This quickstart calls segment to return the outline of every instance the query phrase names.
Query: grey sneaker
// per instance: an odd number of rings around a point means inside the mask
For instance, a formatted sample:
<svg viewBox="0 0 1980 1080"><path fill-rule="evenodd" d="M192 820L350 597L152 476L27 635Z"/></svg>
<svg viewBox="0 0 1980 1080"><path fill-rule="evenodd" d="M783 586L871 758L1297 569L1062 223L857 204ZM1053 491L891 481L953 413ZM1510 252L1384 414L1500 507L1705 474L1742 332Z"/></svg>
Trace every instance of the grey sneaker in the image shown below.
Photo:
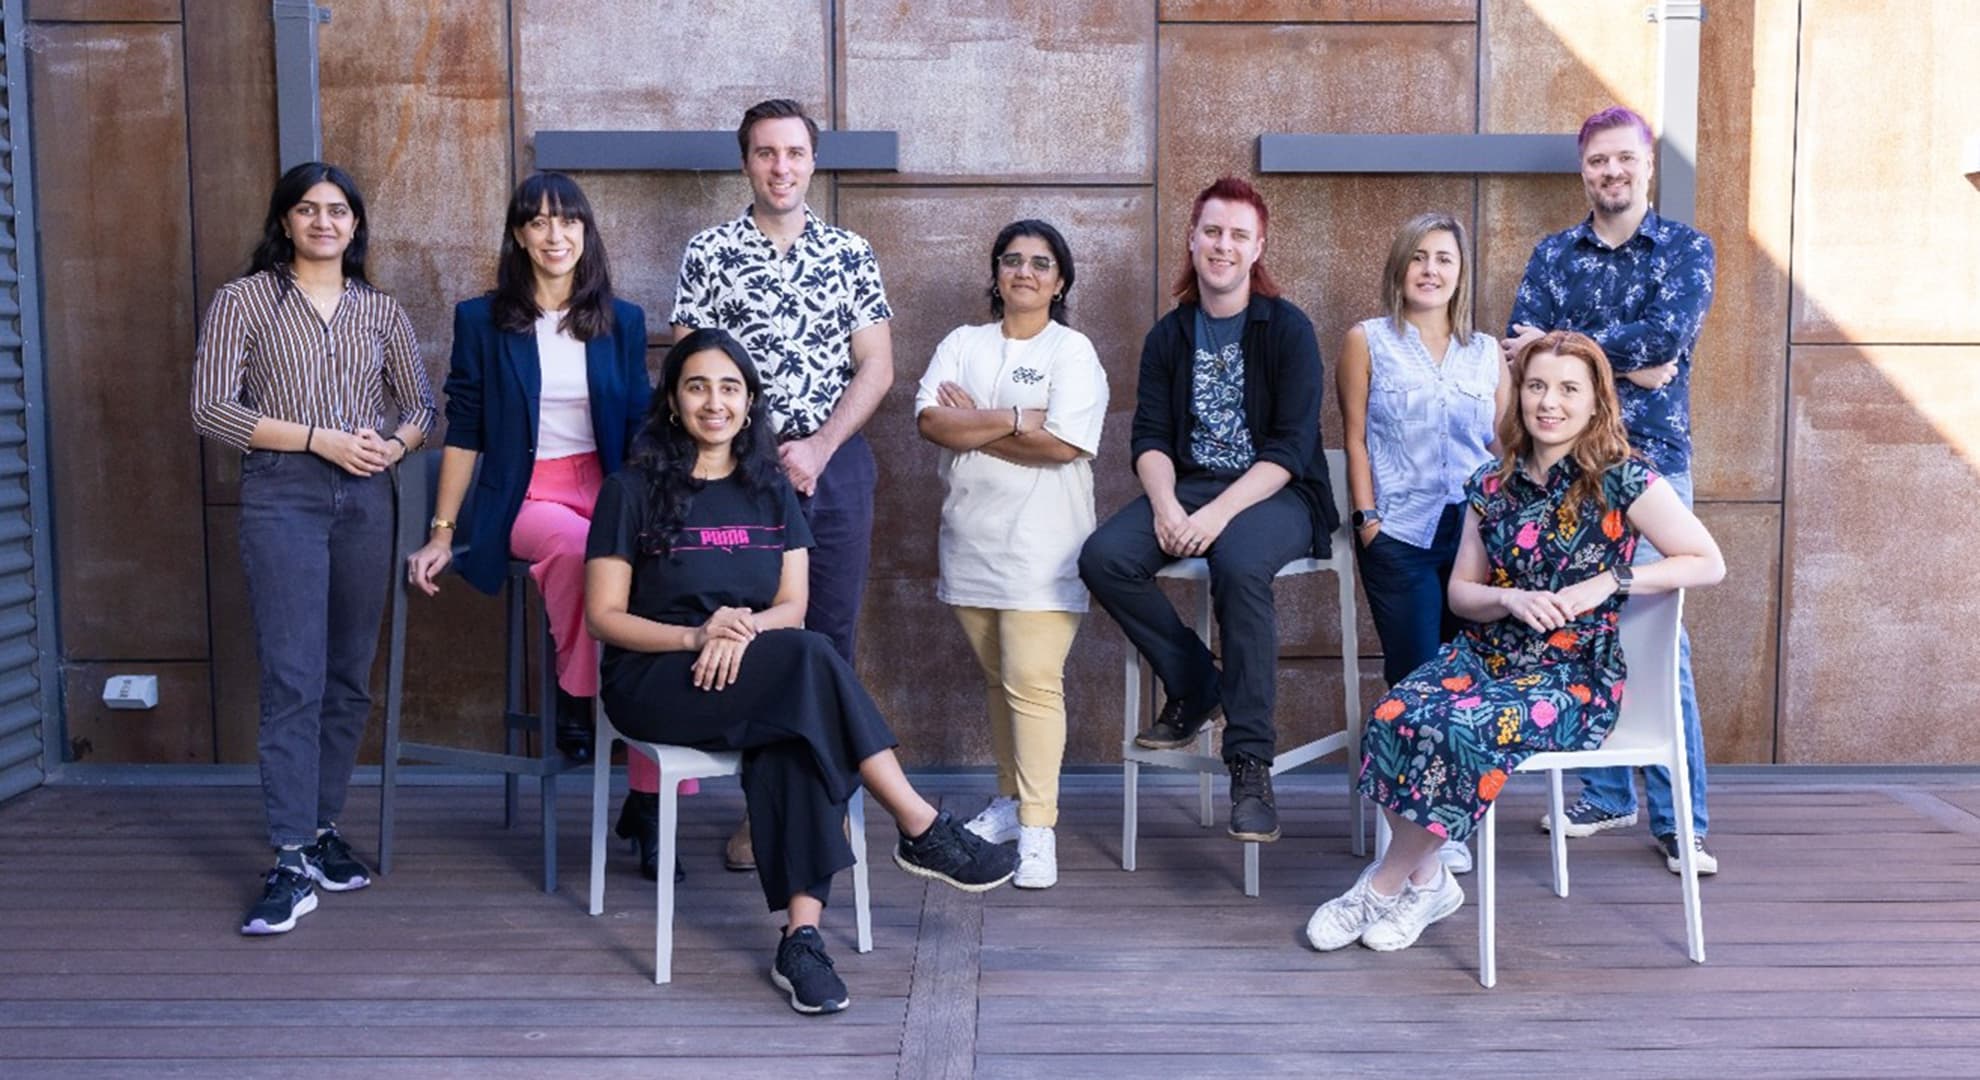
<svg viewBox="0 0 1980 1080"><path fill-rule="evenodd" d="M1412 945L1429 925L1456 912L1465 900L1464 892L1448 868L1440 863L1437 880L1430 886L1420 887L1412 883L1406 885L1402 895L1385 916L1366 929L1360 938L1363 945L1377 951L1396 951Z"/></svg>
<svg viewBox="0 0 1980 1080"><path fill-rule="evenodd" d="M1320 906L1309 919L1305 932L1309 944L1317 951L1332 951L1343 947L1361 938L1364 932L1383 918L1401 901L1402 896L1380 896L1368 884L1378 864L1371 864L1346 892Z"/></svg>
<svg viewBox="0 0 1980 1080"><path fill-rule="evenodd" d="M1565 825L1562 832L1569 838L1580 838L1590 836L1602 831L1630 827L1636 824L1639 815L1633 811L1620 814L1594 807L1583 796L1564 811ZM1539 826L1543 832L1552 831L1551 813L1542 815Z"/></svg>

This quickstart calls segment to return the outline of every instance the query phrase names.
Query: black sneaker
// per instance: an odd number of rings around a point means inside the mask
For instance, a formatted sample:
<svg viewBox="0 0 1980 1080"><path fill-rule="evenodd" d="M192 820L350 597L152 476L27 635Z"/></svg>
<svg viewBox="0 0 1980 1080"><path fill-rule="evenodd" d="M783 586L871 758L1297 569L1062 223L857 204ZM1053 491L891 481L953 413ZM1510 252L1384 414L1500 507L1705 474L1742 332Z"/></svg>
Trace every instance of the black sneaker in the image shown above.
<svg viewBox="0 0 1980 1080"><path fill-rule="evenodd" d="M1171 698L1165 705L1149 729L1135 736L1135 745L1150 749L1176 749L1189 746L1195 739L1201 728L1215 719L1221 710L1220 705L1214 701L1207 707L1193 714L1185 715L1185 705L1181 700Z"/></svg>
<svg viewBox="0 0 1980 1080"><path fill-rule="evenodd" d="M770 977L774 985L788 994L791 1007L799 1013L810 1015L836 1013L849 1007L849 995L843 980L837 975L816 927L800 927L781 938Z"/></svg>
<svg viewBox="0 0 1980 1080"><path fill-rule="evenodd" d="M369 869L352 853L350 847L333 828L319 836L315 842L301 849L307 875L329 891L338 892L360 889L370 885Z"/></svg>
<svg viewBox="0 0 1980 1080"><path fill-rule="evenodd" d="M895 863L910 874L939 881L966 892L984 892L1003 884L1014 874L1017 855L1013 846L990 844L957 824L950 813L944 809L926 832L918 838L901 837L893 854Z"/></svg>
<svg viewBox="0 0 1980 1080"><path fill-rule="evenodd" d="M1603 831L1634 826L1638 819L1637 812L1617 813L1595 807L1582 797L1564 811L1564 834L1571 838L1587 837ZM1551 813L1542 815L1540 826L1543 832L1552 831Z"/></svg>
<svg viewBox="0 0 1980 1080"><path fill-rule="evenodd" d="M1233 839L1252 842L1274 842L1281 834L1271 781L1269 763L1251 755L1239 753L1230 762L1230 792L1232 805L1228 833Z"/></svg>
<svg viewBox="0 0 1980 1080"><path fill-rule="evenodd" d="M1664 859L1667 869L1674 874L1682 874L1682 867L1678 837L1674 834L1664 834L1657 837L1657 846ZM1694 835L1693 842L1694 863L1696 871L1700 876L1716 874L1719 868L1718 861L1705 847L1704 837Z"/></svg>
<svg viewBox="0 0 1980 1080"><path fill-rule="evenodd" d="M318 903L302 851L280 851L276 866L266 875L262 897L246 912L241 929L241 934L258 936L285 933L294 928L299 918L315 910Z"/></svg>

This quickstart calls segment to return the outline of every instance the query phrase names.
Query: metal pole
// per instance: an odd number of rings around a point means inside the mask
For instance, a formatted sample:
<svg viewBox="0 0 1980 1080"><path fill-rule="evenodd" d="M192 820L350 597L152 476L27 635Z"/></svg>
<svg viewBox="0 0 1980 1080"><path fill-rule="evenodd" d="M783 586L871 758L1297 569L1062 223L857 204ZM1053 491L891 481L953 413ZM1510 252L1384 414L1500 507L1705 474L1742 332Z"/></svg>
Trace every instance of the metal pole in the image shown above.
<svg viewBox="0 0 1980 1080"><path fill-rule="evenodd" d="M310 0L272 0L272 16L275 26L275 67L278 113L278 144L281 168L285 171L296 165L322 159L322 139L318 53L318 25L330 21L331 11Z"/></svg>
<svg viewBox="0 0 1980 1080"><path fill-rule="evenodd" d="M1661 135L1657 149L1658 189L1658 211L1661 216L1690 224L1694 222L1696 207L1696 170L1701 28L1705 15L1703 0L1662 0L1646 14L1659 26Z"/></svg>

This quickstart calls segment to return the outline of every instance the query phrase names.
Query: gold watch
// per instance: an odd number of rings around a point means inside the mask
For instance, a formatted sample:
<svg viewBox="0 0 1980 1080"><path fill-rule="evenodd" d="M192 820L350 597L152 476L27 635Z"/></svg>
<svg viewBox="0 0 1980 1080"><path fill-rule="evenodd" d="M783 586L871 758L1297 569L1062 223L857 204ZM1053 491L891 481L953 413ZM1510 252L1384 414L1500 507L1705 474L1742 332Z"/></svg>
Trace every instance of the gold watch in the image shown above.
<svg viewBox="0 0 1980 1080"><path fill-rule="evenodd" d="M436 516L429 521L429 531L437 529L446 529L450 531L457 531L456 524L453 520L443 518Z"/></svg>

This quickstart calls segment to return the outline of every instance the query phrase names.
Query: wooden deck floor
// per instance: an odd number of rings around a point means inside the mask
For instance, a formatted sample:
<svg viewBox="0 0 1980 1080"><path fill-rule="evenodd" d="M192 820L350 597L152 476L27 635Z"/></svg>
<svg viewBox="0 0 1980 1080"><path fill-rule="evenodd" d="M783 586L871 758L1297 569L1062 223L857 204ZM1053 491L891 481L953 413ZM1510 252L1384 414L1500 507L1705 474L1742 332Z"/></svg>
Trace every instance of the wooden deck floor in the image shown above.
<svg viewBox="0 0 1980 1080"><path fill-rule="evenodd" d="M813 1020L791 1014L764 977L776 933L751 877L722 872L716 849L741 806L734 788L714 789L688 804L674 984L651 984L652 899L622 850L613 854L605 917L583 913L585 794L566 800L563 890L540 893L531 830L502 831L496 788L408 788L397 873L361 893L331 896L289 936L244 940L235 925L263 867L258 793L248 788L51 788L0 807L0 1076L259 1076L688 1077L1061 1077L1409 1075L1829 1076L1980 1075L1980 777L1864 775L1835 778L1728 777L1714 780L1712 845L1726 869L1704 885L1709 964L1686 961L1678 890L1640 830L1575 842L1571 899L1548 892L1539 783L1515 785L1501 819L1500 987L1476 984L1473 904L1402 954L1308 952L1298 934L1313 905L1347 886L1362 865L1348 854L1339 774L1281 785L1288 838L1264 851L1263 897L1240 894L1241 846L1193 825L1191 787L1146 790L1139 872L1119 870L1118 787L1102 777L1071 778L1060 833L1062 884L1049 892L967 896L875 866L875 952L853 952L848 881L826 935L855 1000L848 1014ZM937 776L924 785L965 816L982 804L987 779ZM374 790L358 789L346 831L366 852L374 834ZM892 826L877 810L870 821L877 846Z"/></svg>

